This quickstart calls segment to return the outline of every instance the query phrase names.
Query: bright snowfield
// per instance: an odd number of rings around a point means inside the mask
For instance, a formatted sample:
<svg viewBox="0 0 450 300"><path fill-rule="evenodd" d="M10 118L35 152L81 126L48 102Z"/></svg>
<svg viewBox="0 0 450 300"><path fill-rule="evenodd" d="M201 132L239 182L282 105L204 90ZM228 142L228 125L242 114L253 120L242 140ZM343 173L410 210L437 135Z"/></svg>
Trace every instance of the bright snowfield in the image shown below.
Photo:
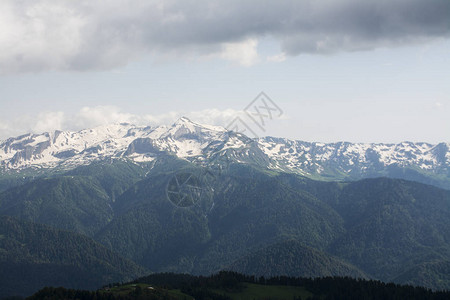
<svg viewBox="0 0 450 300"><path fill-rule="evenodd" d="M357 168L361 172L367 169L381 168L392 165L403 167L407 166L429 171L450 167L450 144L444 143L436 144L403 142L398 144L351 143L345 142L324 144L324 143L297 141L280 138L267 137L256 139L250 139L242 134L230 132L222 127L198 124L186 118L181 118L171 126L147 127L121 123L82 130L77 132L61 131L39 134L28 134L11 138L0 142L0 165L3 170L17 170L31 168L60 168L69 169L95 161L107 159L128 159L138 163L151 161L163 154L170 154L194 162L204 162L213 156L229 154L231 150L240 155L234 155L236 161L246 161L245 156L262 155L264 160L268 162L267 167L306 175L314 173L320 174L327 166L348 174Z"/></svg>

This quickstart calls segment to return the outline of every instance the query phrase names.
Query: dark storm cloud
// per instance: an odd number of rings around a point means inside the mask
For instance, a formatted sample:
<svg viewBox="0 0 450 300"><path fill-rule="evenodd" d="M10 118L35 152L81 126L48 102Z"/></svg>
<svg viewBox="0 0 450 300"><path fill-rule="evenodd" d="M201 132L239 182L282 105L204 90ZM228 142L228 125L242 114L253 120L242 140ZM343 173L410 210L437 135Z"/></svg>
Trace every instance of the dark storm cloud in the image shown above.
<svg viewBox="0 0 450 300"><path fill-rule="evenodd" d="M420 42L438 37L448 37L450 33L450 1L446 0L425 1L421 0L379 1L343 0L343 1L228 1L221 2L197 1L171 2L165 6L163 13L152 18L145 18L152 13L143 10L141 18L143 27L147 27L145 34L148 43L156 42L156 44L167 47L191 45L212 45L220 43L240 40L247 37L273 36L281 41L284 48L287 52L294 55L304 52L332 52L344 50L370 49L378 47ZM160 21L168 16L168 21Z"/></svg>
<svg viewBox="0 0 450 300"><path fill-rule="evenodd" d="M440 37L448 37L450 33L450 1L443 0L435 1L428 1L413 0L409 1L348 1L313 7L310 12L296 19L280 32L283 47L287 53L294 55L307 52L312 53L324 53L340 51L368 50L380 47L386 47L425 42Z"/></svg>
<svg viewBox="0 0 450 300"><path fill-rule="evenodd" d="M425 43L438 38L448 38L450 34L450 0L419 0L367 1L361 0L291 1L75 1L2 1L0 8L0 71L10 72L76 69L86 70L115 68L145 55L187 57L218 54L222 51L224 43L238 43L250 39L270 37L280 42L282 50L289 55L298 55L304 53L332 53L346 51L370 50L376 48Z"/></svg>

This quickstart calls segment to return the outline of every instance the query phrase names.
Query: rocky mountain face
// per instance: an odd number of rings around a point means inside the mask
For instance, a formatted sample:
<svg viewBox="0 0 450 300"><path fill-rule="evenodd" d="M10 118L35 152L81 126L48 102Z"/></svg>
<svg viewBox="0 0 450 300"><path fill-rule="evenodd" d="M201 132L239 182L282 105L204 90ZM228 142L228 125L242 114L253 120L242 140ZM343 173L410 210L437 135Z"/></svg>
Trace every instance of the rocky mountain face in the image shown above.
<svg viewBox="0 0 450 300"><path fill-rule="evenodd" d="M0 166L3 171L14 170L59 168L65 170L107 159L115 160L120 159L133 161L137 163L151 162L163 156L170 155L203 165L220 165L231 161L255 164L265 168L294 173L317 179L338 180L355 180L363 178L384 176L414 180L450 189L450 144L446 143L437 144L404 142L396 144L352 143L347 142L329 143L309 142L270 137L251 139L242 134L229 131L222 127L198 124L186 118L181 118L171 126L146 127L122 123L98 127L77 132L61 131L39 134L28 134L8 139L0 143Z"/></svg>

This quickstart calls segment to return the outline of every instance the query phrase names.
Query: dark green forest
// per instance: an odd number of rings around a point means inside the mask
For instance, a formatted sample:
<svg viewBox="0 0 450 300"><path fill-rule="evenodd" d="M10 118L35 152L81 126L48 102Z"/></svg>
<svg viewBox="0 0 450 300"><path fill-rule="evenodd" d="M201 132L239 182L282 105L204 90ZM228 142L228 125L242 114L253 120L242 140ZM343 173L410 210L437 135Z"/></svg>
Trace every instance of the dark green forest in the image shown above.
<svg viewBox="0 0 450 300"><path fill-rule="evenodd" d="M268 277L277 276L304 277L346 276L422 286L436 290L450 289L450 191L412 181L384 178L374 178L351 182L337 182L315 181L298 175L268 170L251 164L221 163L227 167L205 168L170 156L149 165L141 165L125 161L96 163L66 172L53 173L19 184L15 181L0 194L0 212L1 218L0 247L2 295L28 295L44 286L93 289L113 281L123 282L149 272L168 272L208 275L224 270L232 270L251 275ZM166 192L176 176L183 179L192 175L201 192L191 205L176 206Z"/></svg>
<svg viewBox="0 0 450 300"><path fill-rule="evenodd" d="M47 285L60 286L88 289L94 289L106 283L126 279L130 280L146 272L143 268L113 252L100 244L85 236L71 232L54 229L48 226L19 220L6 216L1 216L0 224L0 297L15 295L28 295Z"/></svg>

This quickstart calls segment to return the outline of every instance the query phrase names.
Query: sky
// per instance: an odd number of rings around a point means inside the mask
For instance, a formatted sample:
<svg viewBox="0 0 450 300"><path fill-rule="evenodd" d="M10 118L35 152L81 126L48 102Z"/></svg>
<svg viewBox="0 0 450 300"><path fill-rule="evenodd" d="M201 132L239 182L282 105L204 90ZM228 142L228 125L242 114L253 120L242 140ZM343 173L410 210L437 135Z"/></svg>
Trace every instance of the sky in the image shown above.
<svg viewBox="0 0 450 300"><path fill-rule="evenodd" d="M78 130L111 123L124 122L140 125L169 125L183 115L196 122L224 126L232 130L237 119L250 136L273 136L317 142L377 142L394 143L405 141L437 143L450 141L450 0L385 0L211 1L179 1L107 0L103 1L1 0L0 5L0 140L30 132L37 133L55 130ZM262 91L266 98L258 97Z"/></svg>

